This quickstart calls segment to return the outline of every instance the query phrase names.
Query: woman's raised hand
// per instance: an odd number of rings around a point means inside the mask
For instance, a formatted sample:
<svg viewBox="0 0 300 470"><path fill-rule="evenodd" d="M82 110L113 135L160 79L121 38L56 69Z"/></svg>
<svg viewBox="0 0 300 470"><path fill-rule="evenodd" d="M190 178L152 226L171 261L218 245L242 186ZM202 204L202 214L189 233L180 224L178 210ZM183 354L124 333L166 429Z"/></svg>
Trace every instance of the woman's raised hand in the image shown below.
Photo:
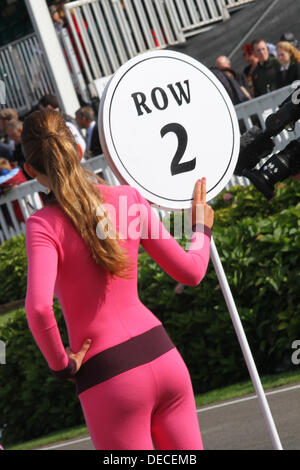
<svg viewBox="0 0 300 470"><path fill-rule="evenodd" d="M192 207L192 225L201 224L205 225L211 229L213 225L214 219L214 212L212 208L206 203L206 178L200 178L196 183L194 191L194 197Z"/></svg>

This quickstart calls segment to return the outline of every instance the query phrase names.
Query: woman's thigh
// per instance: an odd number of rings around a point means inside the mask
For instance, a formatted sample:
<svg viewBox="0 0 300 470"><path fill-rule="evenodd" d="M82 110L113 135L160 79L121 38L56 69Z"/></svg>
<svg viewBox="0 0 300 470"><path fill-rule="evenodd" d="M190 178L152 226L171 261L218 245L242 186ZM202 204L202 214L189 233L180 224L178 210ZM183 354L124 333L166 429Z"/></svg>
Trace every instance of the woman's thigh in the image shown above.
<svg viewBox="0 0 300 470"><path fill-rule="evenodd" d="M189 372L184 362L177 349L175 348L170 351L151 363L157 385L158 399L152 418L152 434L156 449L161 450L203 450L203 445L198 420L194 394Z"/></svg>
<svg viewBox="0 0 300 470"><path fill-rule="evenodd" d="M203 448L197 416L193 390L188 370L177 349L174 348L151 362L132 369L97 385L83 392L79 396L88 429L94 445L97 450L153 450L153 440L156 449L181 450L194 450Z"/></svg>
<svg viewBox="0 0 300 470"><path fill-rule="evenodd" d="M153 377L152 371L148 363L125 372L93 387L80 394L79 397L84 414L87 426L94 445L97 450L153 450L153 444L151 434L151 415L155 401L156 393L156 387Z"/></svg>

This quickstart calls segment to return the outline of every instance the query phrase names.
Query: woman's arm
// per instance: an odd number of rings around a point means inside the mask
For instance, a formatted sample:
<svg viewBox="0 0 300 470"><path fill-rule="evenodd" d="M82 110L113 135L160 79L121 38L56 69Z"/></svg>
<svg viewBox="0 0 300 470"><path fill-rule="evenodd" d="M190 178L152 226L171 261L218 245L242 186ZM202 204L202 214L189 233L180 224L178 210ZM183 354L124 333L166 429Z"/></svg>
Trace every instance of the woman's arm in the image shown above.
<svg viewBox="0 0 300 470"><path fill-rule="evenodd" d="M160 265L163 270L179 283L193 286L198 285L205 275L209 260L210 252L211 222L209 227L205 225L205 220L197 218L195 206L193 204L193 222L195 222L195 230L201 230L193 232L188 251L185 251L166 229L156 214L151 207L148 201L141 196L137 190L137 198L142 208L140 212L142 228L141 233L141 244L151 257ZM198 194L198 198L203 197Z"/></svg>
<svg viewBox="0 0 300 470"><path fill-rule="evenodd" d="M37 216L31 216L26 223L26 246L28 262L27 292L26 297L25 308L29 327L35 340L46 360L51 371L59 378L63 379L71 376L76 372L75 361L68 356L63 345L53 310L53 297L58 265L58 243L50 226L46 221Z"/></svg>

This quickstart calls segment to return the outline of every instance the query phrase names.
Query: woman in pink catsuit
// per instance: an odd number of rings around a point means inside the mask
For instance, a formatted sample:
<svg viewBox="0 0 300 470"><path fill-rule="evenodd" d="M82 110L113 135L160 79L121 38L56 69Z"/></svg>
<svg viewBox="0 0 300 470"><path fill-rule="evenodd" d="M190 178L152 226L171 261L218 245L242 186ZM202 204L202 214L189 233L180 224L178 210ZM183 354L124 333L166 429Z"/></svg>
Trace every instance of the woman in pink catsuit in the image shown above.
<svg viewBox="0 0 300 470"><path fill-rule="evenodd" d="M204 276L208 265L211 230L213 222L213 211L205 202L205 181L200 180L196 185L192 212L193 232L188 252L184 250L163 226L148 203L135 188L125 186L110 187L83 168L78 157L76 143L58 112L48 110L32 113L24 122L22 144L26 159L25 170L34 178L51 190L49 204L28 219L26 225L26 244L28 260L28 277L26 303L26 312L30 329L51 370L60 379L74 379L89 432L96 450L151 450L155 449L182 450L199 450L203 448L190 376L185 363L157 317L139 300L137 286L137 263L140 244L161 267L178 282L193 286L198 284ZM53 293L59 300L67 326L70 348L64 349L53 311Z"/></svg>

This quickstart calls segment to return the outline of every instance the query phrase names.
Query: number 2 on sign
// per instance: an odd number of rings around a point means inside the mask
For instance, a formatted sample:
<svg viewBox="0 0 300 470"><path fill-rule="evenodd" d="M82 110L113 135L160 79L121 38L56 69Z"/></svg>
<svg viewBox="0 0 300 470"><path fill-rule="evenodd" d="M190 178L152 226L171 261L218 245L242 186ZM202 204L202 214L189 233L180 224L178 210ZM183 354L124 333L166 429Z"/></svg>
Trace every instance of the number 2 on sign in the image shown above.
<svg viewBox="0 0 300 470"><path fill-rule="evenodd" d="M171 174L174 175L183 173L194 170L196 165L196 158L186 162L180 163L180 159L181 160L185 152L187 145L188 140L188 136L185 128L181 125L177 123L171 123L164 126L161 130L161 137L163 138L167 133L171 132L175 133L178 139L178 146L175 154L172 160L171 167Z"/></svg>

